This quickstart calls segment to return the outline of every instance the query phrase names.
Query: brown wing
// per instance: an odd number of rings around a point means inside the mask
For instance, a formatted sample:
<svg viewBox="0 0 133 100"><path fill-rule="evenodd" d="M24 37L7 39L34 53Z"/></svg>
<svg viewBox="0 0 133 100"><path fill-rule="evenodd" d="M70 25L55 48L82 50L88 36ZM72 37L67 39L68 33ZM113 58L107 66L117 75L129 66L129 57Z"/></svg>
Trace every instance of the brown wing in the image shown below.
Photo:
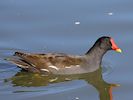
<svg viewBox="0 0 133 100"><path fill-rule="evenodd" d="M82 61L79 57L66 55L64 54L54 54L50 53L46 54L32 54L17 52L15 52L14 56L20 57L19 58L19 60L15 61L17 60L12 60L12 62L16 64L22 68L24 68L25 66L25 68L30 66L31 68L31 66L34 67L34 68L40 70L38 69L46 68L47 70L48 66L52 65L55 66L56 66L60 68L63 68L67 66L76 65L80 65Z"/></svg>

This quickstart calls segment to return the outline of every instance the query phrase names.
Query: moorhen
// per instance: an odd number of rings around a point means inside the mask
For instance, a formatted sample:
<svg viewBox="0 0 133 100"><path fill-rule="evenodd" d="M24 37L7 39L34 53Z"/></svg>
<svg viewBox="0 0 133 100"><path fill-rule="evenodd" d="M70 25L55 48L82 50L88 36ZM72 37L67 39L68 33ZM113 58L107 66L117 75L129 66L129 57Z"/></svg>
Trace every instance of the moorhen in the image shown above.
<svg viewBox="0 0 133 100"><path fill-rule="evenodd" d="M86 54L81 56L77 55L69 55L61 53L56 53L38 54L33 54L28 53L16 52L15 53L12 58L6 59L8 60L24 70L31 72L55 74L78 74L92 72L97 70L101 65L102 58L105 53L109 50L114 50L118 52L122 52L120 48L119 49L112 38L107 36L102 36L104 37L100 37L90 49Z"/></svg>

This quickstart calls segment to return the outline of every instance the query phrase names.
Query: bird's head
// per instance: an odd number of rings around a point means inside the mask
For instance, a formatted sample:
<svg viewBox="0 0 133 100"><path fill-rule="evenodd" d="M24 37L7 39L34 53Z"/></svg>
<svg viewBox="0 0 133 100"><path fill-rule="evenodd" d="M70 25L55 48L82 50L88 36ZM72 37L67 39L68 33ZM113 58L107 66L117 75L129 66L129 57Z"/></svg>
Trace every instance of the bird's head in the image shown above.
<svg viewBox="0 0 133 100"><path fill-rule="evenodd" d="M99 45L101 49L112 50L113 50L120 53L123 51L118 47L113 39L113 38L106 36L104 36L100 38L96 41L97 42L95 43Z"/></svg>

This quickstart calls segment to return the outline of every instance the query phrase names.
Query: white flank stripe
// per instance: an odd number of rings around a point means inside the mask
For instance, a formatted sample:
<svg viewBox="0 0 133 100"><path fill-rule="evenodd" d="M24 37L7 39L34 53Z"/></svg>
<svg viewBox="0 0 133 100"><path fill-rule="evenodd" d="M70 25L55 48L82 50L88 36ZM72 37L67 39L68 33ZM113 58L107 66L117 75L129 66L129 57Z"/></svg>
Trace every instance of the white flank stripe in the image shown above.
<svg viewBox="0 0 133 100"><path fill-rule="evenodd" d="M76 65L76 67L80 67L80 65Z"/></svg>
<svg viewBox="0 0 133 100"><path fill-rule="evenodd" d="M80 65L74 65L76 66L72 65L71 66L67 66L64 68L69 68L76 67L80 67Z"/></svg>
<svg viewBox="0 0 133 100"><path fill-rule="evenodd" d="M58 70L60 69L55 66L49 66L49 67L54 69Z"/></svg>
<svg viewBox="0 0 133 100"><path fill-rule="evenodd" d="M43 71L49 72L49 70L45 69L40 69Z"/></svg>
<svg viewBox="0 0 133 100"><path fill-rule="evenodd" d="M64 67L67 68L72 68L70 67Z"/></svg>

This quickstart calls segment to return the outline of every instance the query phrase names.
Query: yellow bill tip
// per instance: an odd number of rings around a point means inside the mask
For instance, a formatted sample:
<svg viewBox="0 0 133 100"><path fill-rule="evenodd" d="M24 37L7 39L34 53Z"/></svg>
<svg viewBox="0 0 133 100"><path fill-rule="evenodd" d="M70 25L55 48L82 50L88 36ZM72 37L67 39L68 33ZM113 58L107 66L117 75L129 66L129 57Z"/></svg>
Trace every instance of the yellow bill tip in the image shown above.
<svg viewBox="0 0 133 100"><path fill-rule="evenodd" d="M119 49L114 50L117 52L122 53L122 50L118 48Z"/></svg>

